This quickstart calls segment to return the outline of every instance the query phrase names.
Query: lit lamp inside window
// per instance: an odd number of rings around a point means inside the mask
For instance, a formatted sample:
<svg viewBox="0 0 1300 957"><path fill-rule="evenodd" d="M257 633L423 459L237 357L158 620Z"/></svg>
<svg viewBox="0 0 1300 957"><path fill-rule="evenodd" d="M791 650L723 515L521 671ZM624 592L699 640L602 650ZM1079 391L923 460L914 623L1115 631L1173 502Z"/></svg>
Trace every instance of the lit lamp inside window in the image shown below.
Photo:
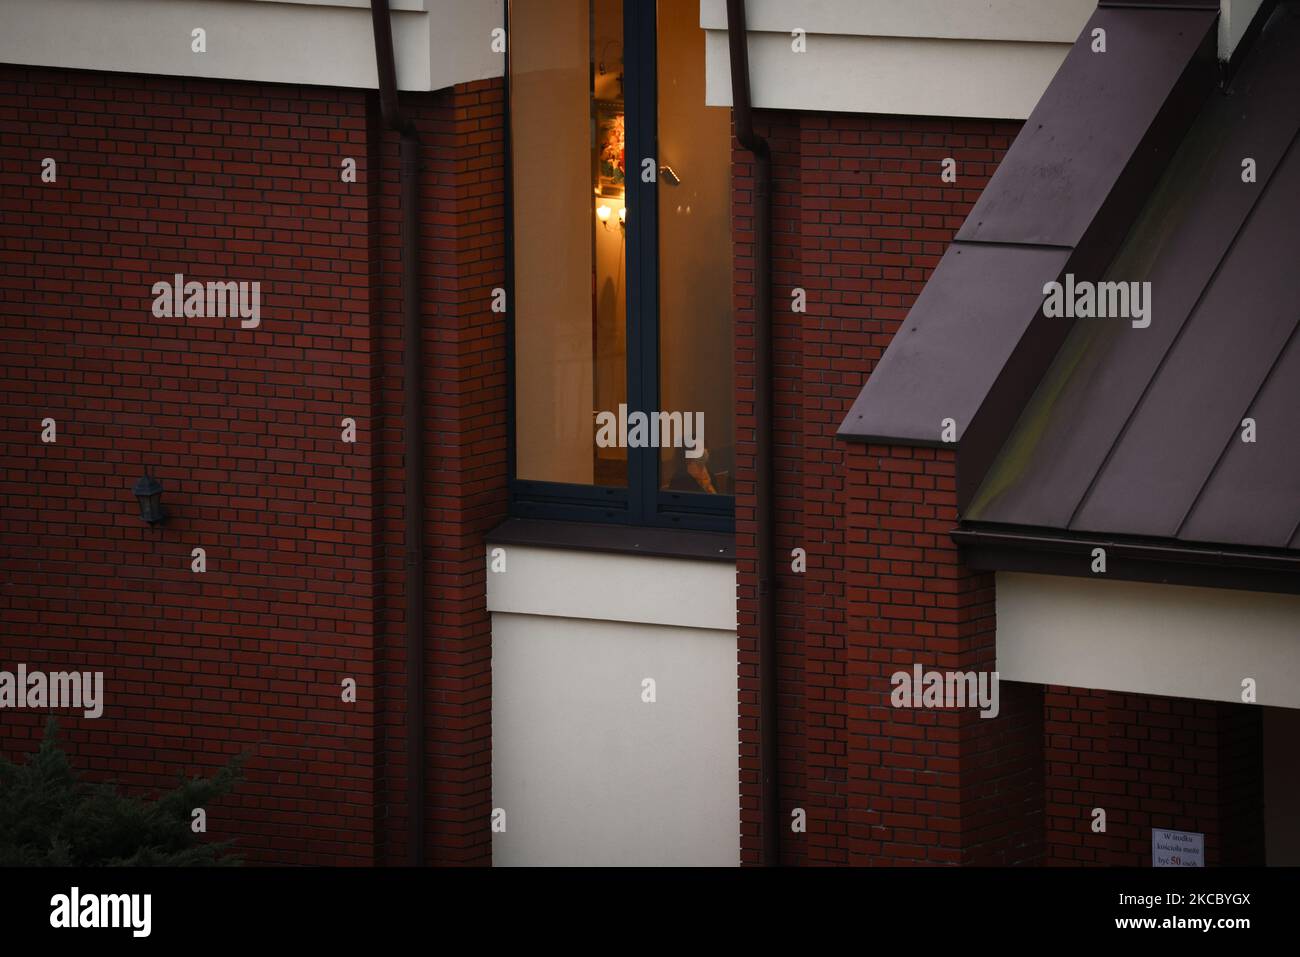
<svg viewBox="0 0 1300 957"><path fill-rule="evenodd" d="M610 206L606 204L602 204L596 208L596 215L601 224L607 228L609 220L611 216L612 210Z"/></svg>

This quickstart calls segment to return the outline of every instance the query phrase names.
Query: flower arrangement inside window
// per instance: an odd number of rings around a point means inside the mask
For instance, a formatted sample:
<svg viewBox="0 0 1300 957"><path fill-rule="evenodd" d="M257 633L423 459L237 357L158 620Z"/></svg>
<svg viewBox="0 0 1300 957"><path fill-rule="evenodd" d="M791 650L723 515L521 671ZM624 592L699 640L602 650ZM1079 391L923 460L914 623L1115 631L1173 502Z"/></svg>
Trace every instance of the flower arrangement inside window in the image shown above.
<svg viewBox="0 0 1300 957"><path fill-rule="evenodd" d="M596 101L596 126L598 157L598 193L603 196L623 196L625 188L625 130L622 103L606 101Z"/></svg>

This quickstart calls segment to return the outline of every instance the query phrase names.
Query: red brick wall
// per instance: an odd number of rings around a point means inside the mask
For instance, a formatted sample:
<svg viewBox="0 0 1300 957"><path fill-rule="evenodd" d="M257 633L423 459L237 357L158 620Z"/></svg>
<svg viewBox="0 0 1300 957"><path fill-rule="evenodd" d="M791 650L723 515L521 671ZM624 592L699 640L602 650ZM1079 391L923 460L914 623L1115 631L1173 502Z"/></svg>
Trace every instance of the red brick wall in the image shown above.
<svg viewBox="0 0 1300 957"><path fill-rule="evenodd" d="M836 428L1012 139L1020 124L924 118L763 112L756 119L774 152L774 268L777 596L783 861L789 863L994 863L1036 859L1041 854L1037 747L1041 718L1035 689L1003 687L1003 717L990 722L968 713L896 711L889 706L889 674L918 660L930 668L986 668L993 663L992 579L962 570L948 534L956 517L952 456L939 450L855 446L835 439ZM742 859L754 863L759 847L754 521L752 486L740 483L736 500L740 639ZM753 456L752 156L736 148L734 181L738 471L743 475ZM790 833L790 811L800 806L808 813L808 834ZM788 556L795 546L807 550L807 573L793 573ZM941 183L941 159L958 160L957 184ZM792 313L791 290L807 289L807 313Z"/></svg>
<svg viewBox="0 0 1300 957"><path fill-rule="evenodd" d="M1052 686L1045 689L1046 817L1047 861L1059 865L1113 865L1150 867L1152 827L1205 833L1206 865L1263 865L1261 711L1251 706ZM1092 831L1093 808L1106 811L1106 832Z"/></svg>
<svg viewBox="0 0 1300 957"><path fill-rule="evenodd" d="M0 667L104 670L108 708L99 721L59 714L76 763L144 792L171 785L178 773L208 772L247 750L246 780L208 816L213 839L235 837L251 861L370 864L399 858L404 826L402 681L400 352L395 136L380 132L374 103L361 91L0 67L0 444ZM489 659L482 581L481 531L504 516L504 325L488 311L489 288L503 284L502 94L499 80L410 99L425 140L424 188L429 595L429 851L432 862L487 860ZM154 319L150 286L177 271L188 279L262 281L262 326L242 331L236 319ZM151 530L140 521L129 488L146 466L164 482L169 522ZM6 711L0 746L10 758L31 750L45 716ZM40 421L48 415L58 421L58 444L41 444ZM357 678L358 704L340 702L339 682ZM58 160L58 183L39 181L44 156ZM340 183L340 161L357 159L358 183ZM194 546L207 549L207 574L188 570ZM340 442L342 417L358 421L357 444Z"/></svg>

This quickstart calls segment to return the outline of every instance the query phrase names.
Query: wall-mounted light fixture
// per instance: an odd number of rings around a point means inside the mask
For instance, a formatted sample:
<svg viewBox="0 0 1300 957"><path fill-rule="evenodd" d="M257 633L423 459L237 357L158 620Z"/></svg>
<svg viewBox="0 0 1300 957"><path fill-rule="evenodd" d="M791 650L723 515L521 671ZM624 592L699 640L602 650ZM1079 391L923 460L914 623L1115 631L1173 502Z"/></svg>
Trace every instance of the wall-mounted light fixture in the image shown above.
<svg viewBox="0 0 1300 957"><path fill-rule="evenodd" d="M597 219L603 228L608 229L613 213L613 209L608 203L602 203L595 208L595 214ZM627 212L626 204L619 207L617 214L617 219L621 230L626 230Z"/></svg>
<svg viewBox="0 0 1300 957"><path fill-rule="evenodd" d="M134 484L132 491L139 501L142 519L151 525L162 523L166 517L161 505L161 497L163 490L161 483L146 472L143 477Z"/></svg>

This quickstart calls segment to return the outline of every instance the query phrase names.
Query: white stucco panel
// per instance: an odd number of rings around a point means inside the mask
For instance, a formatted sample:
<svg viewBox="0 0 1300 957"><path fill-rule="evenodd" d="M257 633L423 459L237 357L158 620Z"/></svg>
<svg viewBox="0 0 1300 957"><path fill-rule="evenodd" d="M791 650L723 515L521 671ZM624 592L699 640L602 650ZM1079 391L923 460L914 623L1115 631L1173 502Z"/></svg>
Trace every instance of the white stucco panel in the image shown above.
<svg viewBox="0 0 1300 957"><path fill-rule="evenodd" d="M1069 51L1069 44L832 35L808 35L806 53L792 52L789 35L750 32L749 49L753 103L757 108L914 115L1022 119L1028 116ZM729 107L732 103L728 38L724 32L711 31L706 40L707 83L707 104Z"/></svg>
<svg viewBox="0 0 1300 957"><path fill-rule="evenodd" d="M0 62L53 67L373 89L377 83L372 20L368 2L337 0L293 3L267 0L0 0ZM390 4L398 86L405 90L427 91L503 74L505 56L492 50L492 29L504 23L504 0L396 0ZM194 53L190 38L197 27L206 32L206 52Z"/></svg>
<svg viewBox="0 0 1300 957"><path fill-rule="evenodd" d="M1300 709L1300 596L1295 595L1001 572L996 580L997 666L1002 679L1241 703L1243 679L1254 679L1258 704Z"/></svg>
<svg viewBox="0 0 1300 957"><path fill-rule="evenodd" d="M493 833L494 865L630 865L733 866L739 864L739 787L736 648L735 632L496 613L493 617L493 805L505 813L505 831ZM648 679L654 681L654 702L646 701Z"/></svg>
<svg viewBox="0 0 1300 957"><path fill-rule="evenodd" d="M604 553L526 546L490 544L487 559L491 568L494 549L502 549L506 572L488 572L487 599L489 611L586 619L633 622L730 631L736 630L736 569L733 563Z"/></svg>

